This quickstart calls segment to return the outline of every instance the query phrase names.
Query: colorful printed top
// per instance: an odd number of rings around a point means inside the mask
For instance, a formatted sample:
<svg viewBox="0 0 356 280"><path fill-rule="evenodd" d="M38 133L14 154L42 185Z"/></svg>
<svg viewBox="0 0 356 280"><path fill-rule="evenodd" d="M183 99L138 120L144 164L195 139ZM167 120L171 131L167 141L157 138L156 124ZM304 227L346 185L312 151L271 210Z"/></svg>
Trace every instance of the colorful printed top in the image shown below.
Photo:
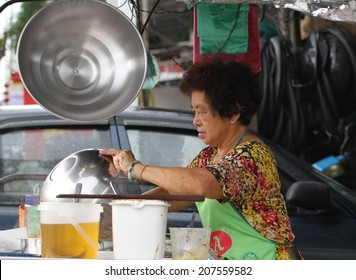
<svg viewBox="0 0 356 280"><path fill-rule="evenodd" d="M254 141L252 142L245 142L235 147L234 151L229 152L225 157L218 162L214 164L213 160L217 152L217 148L209 147L203 149L188 167L205 167L215 176L221 187L224 198L217 201L224 203L231 201L248 222L248 223L265 237L279 244L286 244L290 245L294 238L283 197L280 191L280 181L277 166L270 148L263 142ZM288 251L288 247L284 246L277 246L276 259L289 259Z"/></svg>

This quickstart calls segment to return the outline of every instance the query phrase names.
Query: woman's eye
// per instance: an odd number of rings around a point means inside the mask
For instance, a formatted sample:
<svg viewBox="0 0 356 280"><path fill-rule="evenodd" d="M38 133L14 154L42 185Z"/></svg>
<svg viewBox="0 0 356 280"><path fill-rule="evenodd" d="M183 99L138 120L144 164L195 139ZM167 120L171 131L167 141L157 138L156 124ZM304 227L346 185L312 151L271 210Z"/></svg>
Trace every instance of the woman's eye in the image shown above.
<svg viewBox="0 0 356 280"><path fill-rule="evenodd" d="M193 110L193 112L195 115L199 115L208 113L208 111L202 110L204 111L198 110Z"/></svg>

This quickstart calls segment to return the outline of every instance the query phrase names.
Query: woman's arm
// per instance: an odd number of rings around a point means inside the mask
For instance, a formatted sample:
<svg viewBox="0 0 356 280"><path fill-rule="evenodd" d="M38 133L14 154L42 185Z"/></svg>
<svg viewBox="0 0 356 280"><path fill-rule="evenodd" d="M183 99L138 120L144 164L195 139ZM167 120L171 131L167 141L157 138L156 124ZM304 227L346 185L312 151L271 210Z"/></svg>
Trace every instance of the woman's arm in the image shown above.
<svg viewBox="0 0 356 280"><path fill-rule="evenodd" d="M134 178L141 178L146 181L150 182L161 187L169 194L177 195L181 194L186 195L201 195L208 198L222 198L222 191L216 179L213 174L204 168L169 167L149 166L144 167L140 162L133 167L131 174Z"/></svg>
<svg viewBox="0 0 356 280"><path fill-rule="evenodd" d="M131 178L141 179L147 181L164 189L169 194L180 195L178 194L187 195L201 195L205 197L214 199L223 198L222 191L214 175L205 168L168 167L152 166L145 166L141 163L136 163L131 170ZM101 150L99 155L109 155L113 157L113 163L118 171L122 171L128 176L128 171L135 158L131 150L119 150L111 149L109 150Z"/></svg>

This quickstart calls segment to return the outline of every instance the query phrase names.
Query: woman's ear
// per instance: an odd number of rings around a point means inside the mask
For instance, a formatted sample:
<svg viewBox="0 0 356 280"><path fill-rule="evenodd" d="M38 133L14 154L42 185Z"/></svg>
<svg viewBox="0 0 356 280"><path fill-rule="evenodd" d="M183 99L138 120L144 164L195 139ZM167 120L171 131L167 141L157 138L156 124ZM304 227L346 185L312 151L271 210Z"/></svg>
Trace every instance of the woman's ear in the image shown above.
<svg viewBox="0 0 356 280"><path fill-rule="evenodd" d="M230 123L233 124L234 124L238 121L240 117L240 113L233 115L230 119Z"/></svg>

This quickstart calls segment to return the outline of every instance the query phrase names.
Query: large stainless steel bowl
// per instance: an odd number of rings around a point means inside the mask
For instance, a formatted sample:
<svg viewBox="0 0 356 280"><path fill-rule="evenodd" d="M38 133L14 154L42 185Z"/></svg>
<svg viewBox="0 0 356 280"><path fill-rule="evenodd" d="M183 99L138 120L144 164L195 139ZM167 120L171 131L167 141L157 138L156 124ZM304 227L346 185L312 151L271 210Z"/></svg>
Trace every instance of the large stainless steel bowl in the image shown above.
<svg viewBox="0 0 356 280"><path fill-rule="evenodd" d="M140 92L145 79L147 67L147 56L143 40L137 29L128 17L111 5L101 1L87 0L62 0L53 2L43 8L31 18L22 31L17 48L19 72L24 85L33 98L41 105L54 114L63 118L81 121L99 120L108 118L123 110L131 104Z"/></svg>
<svg viewBox="0 0 356 280"><path fill-rule="evenodd" d="M86 149L75 152L62 160L54 167L45 180L41 190L41 201L50 202L54 202L58 201L62 202L69 201L73 201L73 199L60 199L56 197L59 194L73 194L77 193L86 194L115 194L115 189L113 189L113 180L117 179L118 172L110 158L106 159L99 156L99 149ZM93 203L94 201L84 199L81 202Z"/></svg>

